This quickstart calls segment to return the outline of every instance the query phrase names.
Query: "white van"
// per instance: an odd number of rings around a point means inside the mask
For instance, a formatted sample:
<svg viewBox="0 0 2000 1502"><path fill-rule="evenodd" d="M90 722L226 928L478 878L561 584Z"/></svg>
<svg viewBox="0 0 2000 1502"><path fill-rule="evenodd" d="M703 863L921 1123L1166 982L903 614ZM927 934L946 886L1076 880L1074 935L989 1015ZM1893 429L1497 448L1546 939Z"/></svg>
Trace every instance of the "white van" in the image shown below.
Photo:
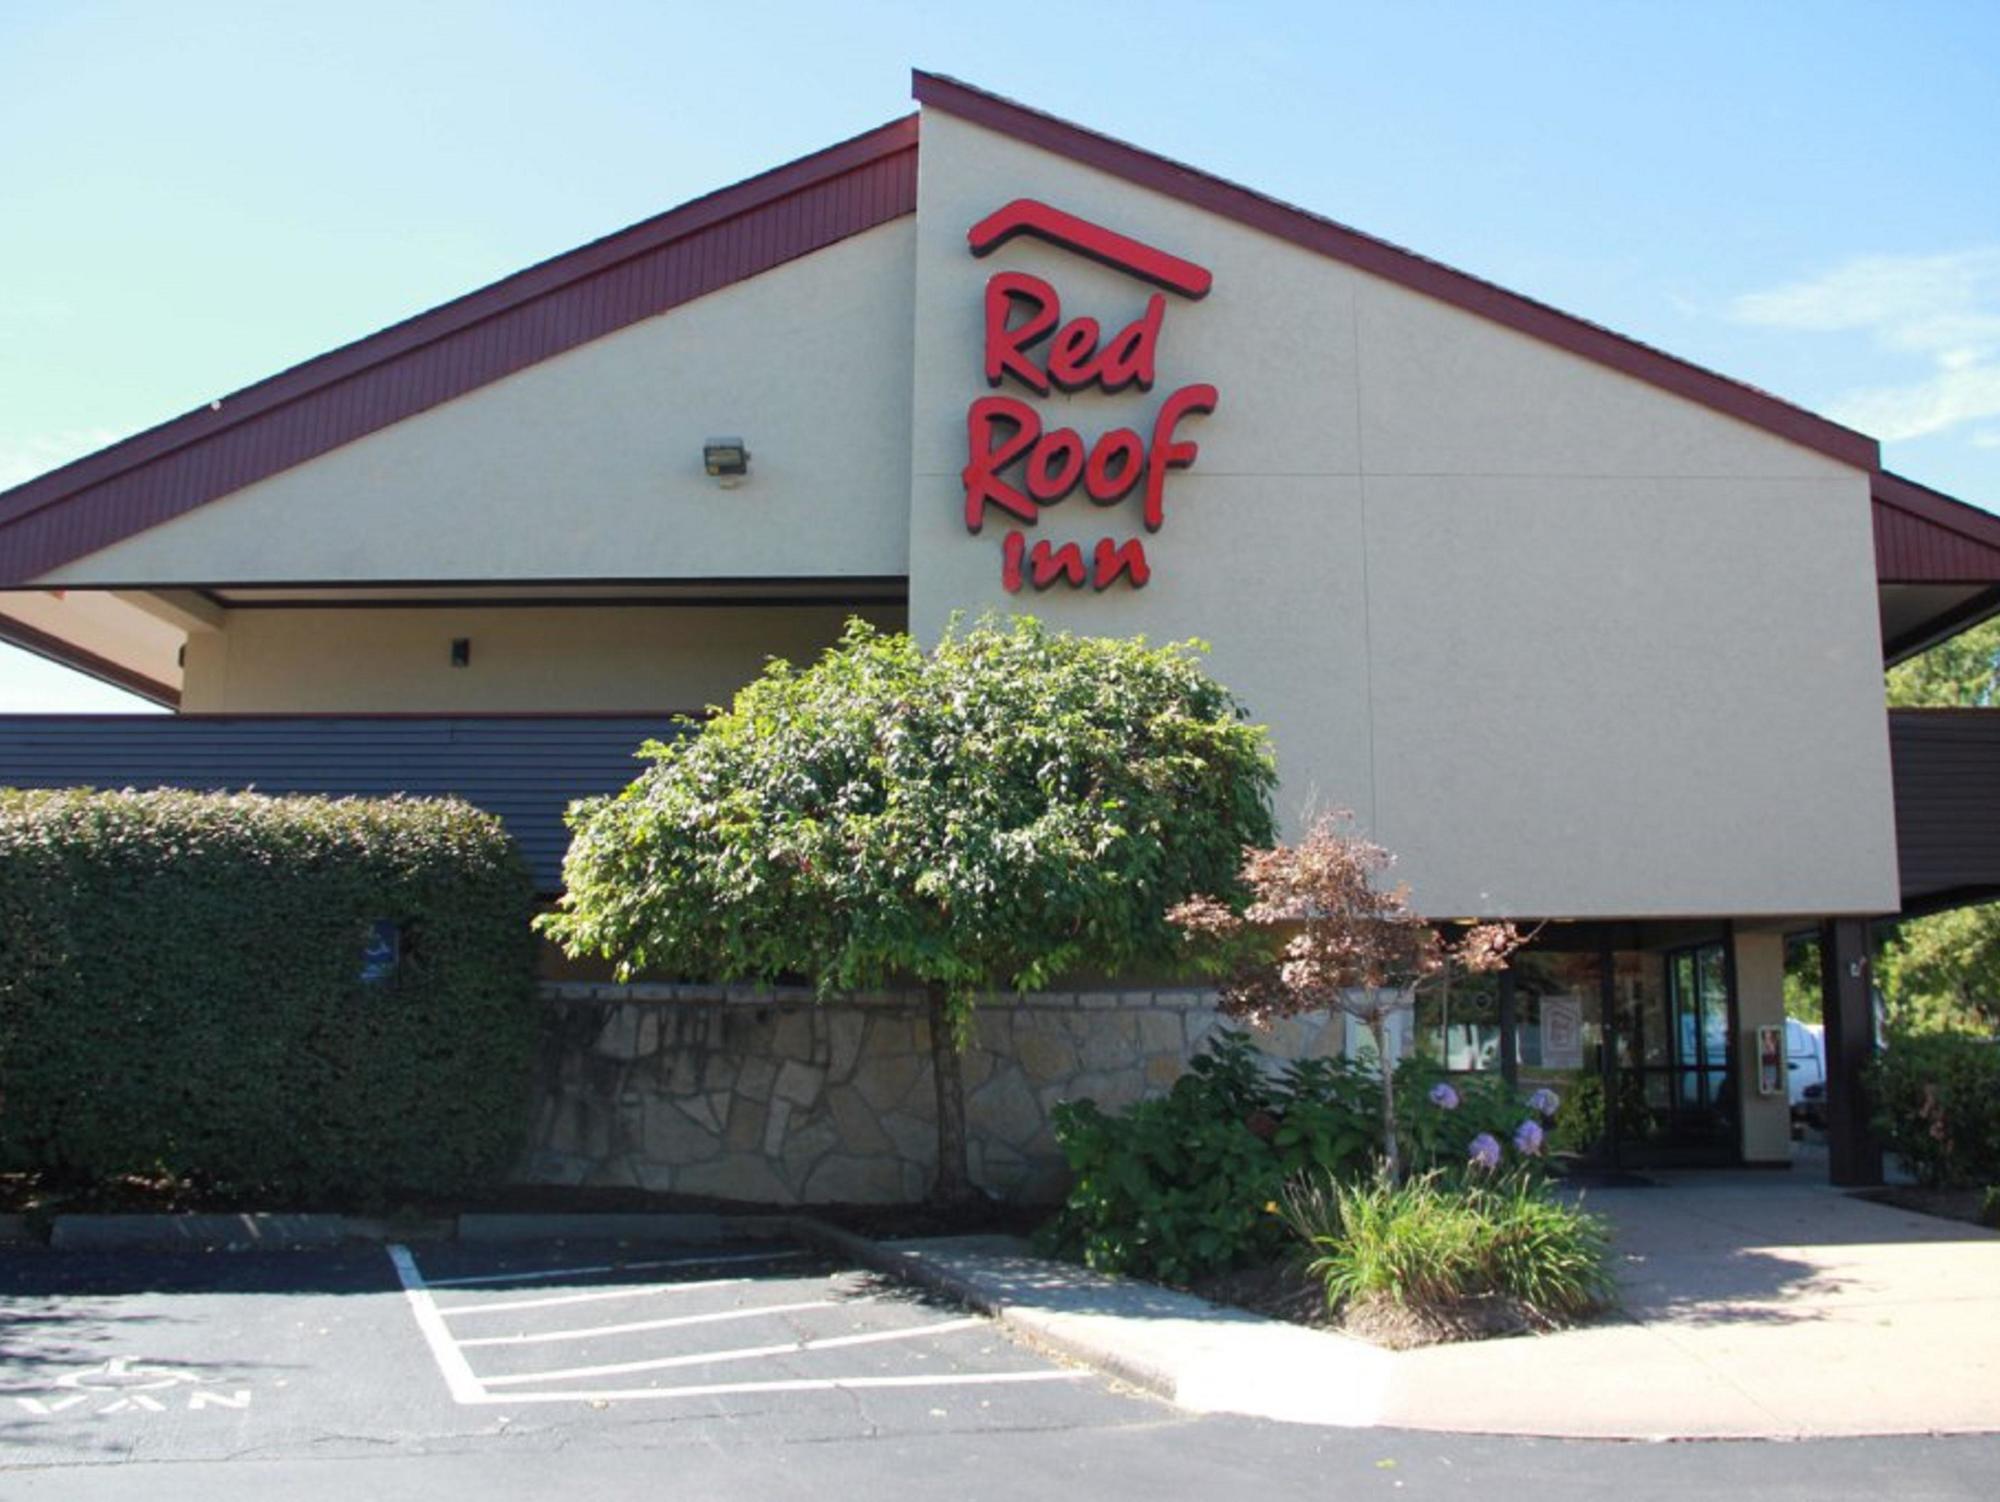
<svg viewBox="0 0 2000 1502"><path fill-rule="evenodd" d="M1806 1087L1817 1084L1823 1086L1826 1080L1826 1059L1823 1026L1788 1018L1786 1022L1785 1042L1788 1080L1788 1098L1793 1111L1796 1115L1804 1105Z"/></svg>

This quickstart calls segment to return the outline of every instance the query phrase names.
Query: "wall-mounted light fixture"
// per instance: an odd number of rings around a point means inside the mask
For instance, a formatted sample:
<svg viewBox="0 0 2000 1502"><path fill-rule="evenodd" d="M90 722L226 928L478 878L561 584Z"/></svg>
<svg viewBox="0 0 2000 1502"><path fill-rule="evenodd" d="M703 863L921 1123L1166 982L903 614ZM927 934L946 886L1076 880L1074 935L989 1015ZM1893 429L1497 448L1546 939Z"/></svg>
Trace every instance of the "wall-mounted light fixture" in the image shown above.
<svg viewBox="0 0 2000 1502"><path fill-rule="evenodd" d="M741 437L711 437L705 440L703 447L703 459L705 471L710 477L718 480L725 489L740 485L747 476L750 455Z"/></svg>
<svg viewBox="0 0 2000 1502"><path fill-rule="evenodd" d="M456 638L451 641L450 662L453 667L458 668L468 667L470 660L470 638Z"/></svg>

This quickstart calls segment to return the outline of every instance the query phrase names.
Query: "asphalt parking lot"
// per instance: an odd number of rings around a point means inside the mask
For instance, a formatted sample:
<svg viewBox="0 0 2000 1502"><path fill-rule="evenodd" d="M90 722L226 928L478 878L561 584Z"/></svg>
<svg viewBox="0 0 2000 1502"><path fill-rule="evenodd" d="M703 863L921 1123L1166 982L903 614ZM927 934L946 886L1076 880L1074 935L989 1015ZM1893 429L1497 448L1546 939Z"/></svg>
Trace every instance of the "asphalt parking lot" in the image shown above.
<svg viewBox="0 0 2000 1502"><path fill-rule="evenodd" d="M1041 1497L1146 1502L1172 1497L1537 1497L1541 1502L1665 1498L1990 1498L2000 1439L1632 1446L1325 1428L1186 1414L1013 1344L989 1323L793 1245L715 1247L581 1243L527 1246L437 1244L298 1252L89 1252L0 1247L0 1498L151 1502L184 1497L334 1502L355 1498L482 1502L548 1496L999 1502Z"/></svg>
<svg viewBox="0 0 2000 1502"><path fill-rule="evenodd" d="M571 1443L582 1433L635 1439L691 1422L774 1442L849 1436L1152 1420L1163 1411L1149 1399L1114 1394L1098 1377L1014 1346L988 1321L793 1246L640 1246L586 1242L529 1246L415 1245L285 1253L9 1253L0 1264L0 1450L9 1465L379 1453L385 1446L503 1441L509 1449Z"/></svg>

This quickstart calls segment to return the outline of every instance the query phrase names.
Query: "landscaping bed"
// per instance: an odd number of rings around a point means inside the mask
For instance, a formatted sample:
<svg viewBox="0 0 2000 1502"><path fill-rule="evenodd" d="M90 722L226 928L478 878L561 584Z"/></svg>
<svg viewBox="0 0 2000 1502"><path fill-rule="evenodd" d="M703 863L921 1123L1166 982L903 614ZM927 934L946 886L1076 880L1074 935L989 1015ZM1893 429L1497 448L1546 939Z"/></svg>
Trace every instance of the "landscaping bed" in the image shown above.
<svg viewBox="0 0 2000 1502"><path fill-rule="evenodd" d="M1132 1275L1296 1324L1337 1329L1392 1348L1544 1330L1594 1317L1613 1300L1606 1227L1551 1188L1545 1144L1562 1102L1545 1087L1519 1096L1498 1077L1447 1079L1433 1066L1413 1061L1396 1072L1402 1175L1381 1154L1381 1084L1369 1070L1348 1060L1316 1059L1275 1066L1243 1034L1218 1033L1168 1094L1110 1115L1086 1101L1058 1108L1058 1134L1076 1178L1066 1203L1036 1237L1041 1250L1105 1272Z"/></svg>
<svg viewBox="0 0 2000 1502"><path fill-rule="evenodd" d="M1409 1306L1381 1297L1358 1300L1335 1312L1329 1310L1324 1288L1295 1260L1282 1260L1205 1276L1192 1282L1189 1291L1218 1304L1311 1328L1337 1331L1392 1350L1406 1350L1439 1343L1491 1339L1546 1332L1589 1320L1556 1321L1546 1318L1518 1300L1499 1295L1476 1296L1443 1306Z"/></svg>
<svg viewBox="0 0 2000 1502"><path fill-rule="evenodd" d="M1854 1197L1908 1211L2000 1231L2000 1191L1978 1188L1946 1188L1917 1185L1901 1185L1856 1191Z"/></svg>

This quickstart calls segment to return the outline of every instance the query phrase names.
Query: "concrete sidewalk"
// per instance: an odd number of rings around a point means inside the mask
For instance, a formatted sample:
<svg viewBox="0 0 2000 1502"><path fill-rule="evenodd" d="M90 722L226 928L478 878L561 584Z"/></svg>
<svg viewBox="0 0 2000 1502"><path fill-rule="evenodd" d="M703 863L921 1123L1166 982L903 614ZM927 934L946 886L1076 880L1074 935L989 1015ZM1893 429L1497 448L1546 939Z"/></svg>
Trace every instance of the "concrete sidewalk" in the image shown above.
<svg viewBox="0 0 2000 1502"><path fill-rule="evenodd" d="M1196 1298L1031 1257L1021 1243L995 1237L887 1243L876 1250L881 1263L991 1311L1021 1338L1094 1365L1191 1409L1333 1425L1594 1438L1792 1438L2000 1430L2000 1235L1863 1202L1814 1183L1768 1173L1664 1176L1660 1187L1594 1191L1588 1203L1614 1220L1625 1306L1618 1316L1584 1330L1399 1353L1214 1306Z"/></svg>

